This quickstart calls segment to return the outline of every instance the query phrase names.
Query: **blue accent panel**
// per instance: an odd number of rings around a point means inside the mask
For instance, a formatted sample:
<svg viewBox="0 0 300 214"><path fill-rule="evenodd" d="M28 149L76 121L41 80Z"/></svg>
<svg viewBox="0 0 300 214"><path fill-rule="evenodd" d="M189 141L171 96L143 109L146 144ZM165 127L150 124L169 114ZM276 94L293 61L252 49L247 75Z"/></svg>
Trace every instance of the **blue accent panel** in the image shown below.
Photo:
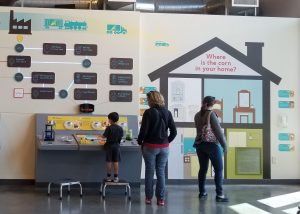
<svg viewBox="0 0 300 214"><path fill-rule="evenodd" d="M196 151L194 147L193 146L194 142L194 138L184 138L183 145L184 143L184 155L191 154L196 154Z"/></svg>

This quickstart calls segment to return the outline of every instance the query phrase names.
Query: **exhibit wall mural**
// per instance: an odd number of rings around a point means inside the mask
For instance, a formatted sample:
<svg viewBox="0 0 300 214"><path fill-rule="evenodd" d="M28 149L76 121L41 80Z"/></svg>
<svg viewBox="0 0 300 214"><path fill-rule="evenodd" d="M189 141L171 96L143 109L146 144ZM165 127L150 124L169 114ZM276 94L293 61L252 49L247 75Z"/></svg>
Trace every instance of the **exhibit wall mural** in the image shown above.
<svg viewBox="0 0 300 214"><path fill-rule="evenodd" d="M95 114L106 114L114 110L125 115L139 115L141 119L143 113L148 107L146 93L152 90L159 90L164 94L168 109L172 112L178 128L178 135L170 147L170 155L168 165L168 179L196 179L199 166L195 150L192 146L196 134L193 122L193 115L200 109L202 97L213 94L217 100L214 109L218 116L229 146L228 152L224 157L224 176L228 179L300 179L300 168L290 169L285 166L291 163L300 161L300 149L298 145L300 121L298 107L300 87L299 83L300 23L299 19L171 14L153 14L134 12L114 11L68 10L0 7L0 136L0 179L35 179L35 113L60 114L79 114L79 104L90 103L95 105ZM215 171L210 167L208 176L213 177Z"/></svg>
<svg viewBox="0 0 300 214"><path fill-rule="evenodd" d="M300 178L300 170L296 169L292 172L284 167L286 161L298 161L300 149L297 145L297 135L299 124L299 115L295 109L297 97L295 91L299 89L298 82L299 61L294 55L299 55L299 46L296 47L290 43L299 44L299 19L276 19L276 26L271 19L252 17L239 17L199 16L185 15L179 16L173 15L143 14L141 28L141 49L142 86L155 87L165 96L168 108L171 112L178 128L178 136L172 143L170 147L170 159L168 163L168 172L169 179L196 179L199 166L195 148L192 147L196 134L194 126L194 114L200 110L202 98L209 95L216 96L216 103L213 108L220 121L229 146L228 153L224 155L224 176L228 179L269 179L284 178L295 179ZM210 168L209 176L214 177L213 169ZM292 54L288 56L282 51L289 50ZM286 59L290 64L281 65ZM284 36L288 41L281 41ZM266 30L261 26L269 26ZM157 46L157 41L163 44ZM284 31L278 29L284 27Z"/></svg>
<svg viewBox="0 0 300 214"><path fill-rule="evenodd" d="M35 172L35 131L34 122L36 113L63 114L79 114L79 104L89 103L95 106L94 113L104 115L116 110L120 115L138 115L139 73L139 13L131 12L117 12L82 10L67 10L1 7L0 12L0 83L1 87L0 94L1 99L0 106L0 130L2 138L0 144L0 179L11 178L33 179ZM18 136L14 133L18 129Z"/></svg>

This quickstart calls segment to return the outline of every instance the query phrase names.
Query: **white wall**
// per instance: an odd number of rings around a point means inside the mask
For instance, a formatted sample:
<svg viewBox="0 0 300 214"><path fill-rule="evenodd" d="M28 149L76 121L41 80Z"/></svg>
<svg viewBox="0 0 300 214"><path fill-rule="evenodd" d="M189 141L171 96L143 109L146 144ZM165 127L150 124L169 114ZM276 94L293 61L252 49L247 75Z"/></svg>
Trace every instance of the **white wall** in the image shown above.
<svg viewBox="0 0 300 214"><path fill-rule="evenodd" d="M35 179L35 113L74 114L79 113L79 104L87 102L95 105L95 114L107 114L113 110L125 115L138 114L139 59L139 13L131 12L116 12L81 10L65 10L18 8L0 7L0 83L1 87L0 94L0 130L1 134L0 145L0 179ZM44 87L55 87L56 96L54 100L33 100L30 93L32 87L43 87L43 84L32 84L30 79L32 71L45 72L55 72L55 84L45 84ZM21 43L26 47L22 53L16 53L14 47L18 42L18 34L8 34L9 12L13 10L18 21L32 19L32 35L22 35L23 39ZM43 28L45 18L54 18L73 21L87 22L88 26L87 31L71 30L47 30ZM6 64L7 55L26 55L31 56L32 64L30 68L8 68ZM97 72L97 85L72 84L74 72ZM133 75L133 84L129 86L113 86L109 84L109 73L128 73ZM97 88L98 96L96 101L74 100L74 88L86 88ZM67 47L67 54L62 56L42 54L43 43L65 43ZM132 90L133 101L121 103L109 102L109 90ZM74 56L74 44L98 44L98 56ZM111 70L109 63L112 57L133 59L133 70ZM107 24L113 24L120 25L127 30L127 34L106 34ZM25 93L24 98L13 98L13 88L23 88ZM57 96L60 89L69 89L67 99L62 99ZM80 63L87 57L92 61L92 66L84 69ZM15 82L14 75L20 71L26 78L21 82ZM61 62L59 63L40 63L42 62ZM75 62L80 64L71 64Z"/></svg>
<svg viewBox="0 0 300 214"><path fill-rule="evenodd" d="M245 42L263 42L263 66L282 78L280 85L271 84L271 155L273 159L271 166L271 178L300 179L300 169L296 167L286 167L292 163L297 164L300 160L300 148L297 142L299 138L300 117L298 109L299 77L300 66L299 62L300 54L300 19L220 16L165 14L143 14L132 12L112 12L102 11L68 10L13 8L18 15L26 14L33 19L33 35L24 35L23 43L25 47L40 48L44 42L62 42L67 44L67 48L72 47L74 43L96 43L98 47L98 56L90 57L93 63L89 71L98 73L98 100L93 102L96 108L95 114L106 114L111 111L117 111L121 114L138 114L139 102L138 86L159 86L159 81L151 82L147 75L153 71L213 38L217 37L246 55L246 49ZM14 88L24 88L25 92L29 93L31 88L36 86L28 78L19 83L12 79L18 68L6 68L6 56L16 54L14 47L17 42L16 35L8 34L7 23L8 13L11 8L0 8L0 38L0 88L0 179L34 179L35 165L35 122L34 113L78 113L78 104L83 103L73 99L73 89L80 86L71 85L68 98L64 100L57 97L53 100L32 100L27 93L23 99L17 99L12 96ZM109 73L115 73L109 69L109 57L129 57L134 59L134 68L131 72L135 75L133 85L129 87L133 92L133 103L109 103L107 94L109 89L128 89L128 87L122 86L113 87L108 84ZM56 75L56 82L53 87L58 90L68 88L73 78L73 73L79 71L85 71L81 66L35 64L29 69L20 69L24 76L29 77L32 71L54 71ZM76 20L87 20L90 26L87 32L63 31L45 31L37 27L42 25L38 20L48 16L56 16ZM295 150L287 153L278 151L278 133L283 131L296 133ZM84 57L75 57L70 53L63 57L42 55L40 50L25 50L21 55L30 55L34 61L53 60L81 61ZM294 90L297 94L293 99L296 105L294 109L288 110L278 108L278 89ZM129 32L125 35L106 35L106 27L107 23L123 25ZM288 127L283 129L278 123L278 117L283 114L288 116ZM168 42L169 47L155 46L156 41ZM171 154L170 160L176 160L177 154Z"/></svg>
<svg viewBox="0 0 300 214"><path fill-rule="evenodd" d="M278 86L271 82L271 131L270 135L271 139L271 154L272 158L271 167L271 178L277 179L281 178L290 179L300 179L300 167L286 167L292 163L298 163L300 160L300 147L298 143L299 140L300 116L298 109L299 97L299 76L300 66L299 62L300 52L300 19L282 18L244 17L226 16L185 15L163 14L141 14L141 69L143 73L141 77L141 85L150 85L159 86L159 79L152 83L147 75L155 70L199 46L213 38L217 37L247 56L247 50L244 42L263 42L263 66L269 70L282 78L282 80ZM278 109L278 89L294 90L297 95L290 100L295 101L295 109ZM280 152L278 149L279 142L278 137L278 132L284 132L295 133L297 139L291 144L295 145L295 150L290 152ZM278 117L283 114L288 116L288 128L282 129L278 123ZM169 47L158 47L154 45L156 41L163 41L169 44ZM168 167L177 166L176 162ZM179 157L178 164L183 161Z"/></svg>

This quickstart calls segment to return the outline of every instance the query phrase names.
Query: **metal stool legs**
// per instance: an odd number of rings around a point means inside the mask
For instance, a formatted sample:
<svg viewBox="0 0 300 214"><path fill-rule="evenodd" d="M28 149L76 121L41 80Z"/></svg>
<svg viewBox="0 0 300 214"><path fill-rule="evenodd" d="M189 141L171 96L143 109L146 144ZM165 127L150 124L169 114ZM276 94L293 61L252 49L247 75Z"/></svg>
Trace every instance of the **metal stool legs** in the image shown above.
<svg viewBox="0 0 300 214"><path fill-rule="evenodd" d="M121 183L105 182L104 180L102 184L101 182L100 189L100 195L102 195L102 198L105 199L106 195L106 187L109 186L125 186L125 195L129 198L127 199L131 200L131 189L129 183Z"/></svg>
<svg viewBox="0 0 300 214"><path fill-rule="evenodd" d="M79 185L80 191L80 196L81 198L83 194L82 191L82 186L80 182L78 181L74 181L68 182L63 181L59 182L54 182L52 183L59 185L60 194L59 195L59 199L62 200L62 191L64 186L67 186L68 188L68 194L70 194L71 187L69 186L74 185ZM52 182L50 182L49 181L48 188L48 197L50 194Z"/></svg>

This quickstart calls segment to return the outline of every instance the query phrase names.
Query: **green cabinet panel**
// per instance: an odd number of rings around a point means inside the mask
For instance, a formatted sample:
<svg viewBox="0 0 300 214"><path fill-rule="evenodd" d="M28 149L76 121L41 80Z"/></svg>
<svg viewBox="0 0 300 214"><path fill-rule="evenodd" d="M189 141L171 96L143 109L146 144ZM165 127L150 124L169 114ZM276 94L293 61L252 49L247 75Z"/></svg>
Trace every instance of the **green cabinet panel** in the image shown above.
<svg viewBox="0 0 300 214"><path fill-rule="evenodd" d="M227 129L226 133L228 146L227 158L226 167L226 179L263 179L262 163L263 165L263 145L262 141L263 137L263 129ZM241 158L244 156L242 155L243 152L249 156L246 158ZM253 160L252 158L248 155L253 155ZM240 150L242 153L237 154ZM245 169L242 168L245 167Z"/></svg>

